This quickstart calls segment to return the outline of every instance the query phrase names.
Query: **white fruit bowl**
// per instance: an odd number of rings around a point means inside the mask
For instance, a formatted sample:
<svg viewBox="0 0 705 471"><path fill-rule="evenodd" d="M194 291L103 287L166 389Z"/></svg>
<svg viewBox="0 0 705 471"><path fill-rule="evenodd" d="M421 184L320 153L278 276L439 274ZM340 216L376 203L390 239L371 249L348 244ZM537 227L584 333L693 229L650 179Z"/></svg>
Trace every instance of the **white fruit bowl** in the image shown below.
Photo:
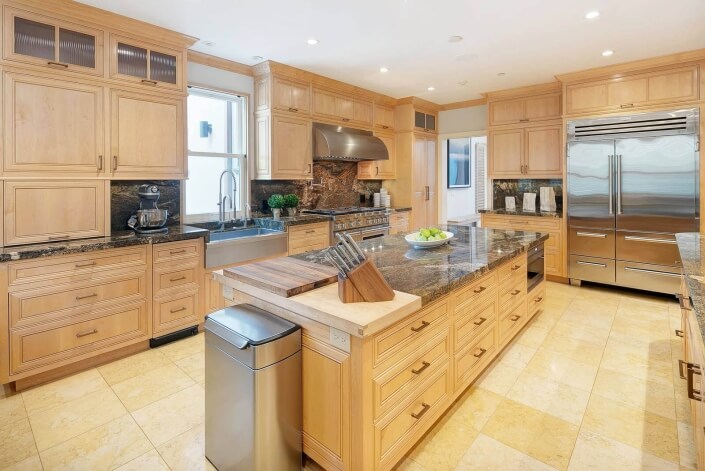
<svg viewBox="0 0 705 471"><path fill-rule="evenodd" d="M418 237L419 232L410 233L404 237L407 243L415 248L423 249L437 247L441 246L449 242L454 236L452 232L443 231L447 238L441 240L427 241L420 241L416 240L417 235Z"/></svg>

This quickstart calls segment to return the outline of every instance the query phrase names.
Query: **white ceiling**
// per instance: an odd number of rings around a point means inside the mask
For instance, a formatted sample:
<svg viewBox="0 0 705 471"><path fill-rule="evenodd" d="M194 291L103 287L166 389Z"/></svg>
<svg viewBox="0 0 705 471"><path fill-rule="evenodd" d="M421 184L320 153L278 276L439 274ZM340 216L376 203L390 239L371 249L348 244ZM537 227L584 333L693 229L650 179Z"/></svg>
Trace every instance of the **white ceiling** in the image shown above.
<svg viewBox="0 0 705 471"><path fill-rule="evenodd" d="M705 47L705 0L333 0L80 0L85 3L216 43L209 47L200 42L193 46L195 50L247 64L259 62L251 57L257 55L399 98L414 95L441 104L478 98L482 92L547 82L557 74ZM602 12L597 20L586 20L583 15L592 9ZM450 35L461 35L464 39L458 43L447 42ZM600 56L604 49L614 49L614 56L607 58ZM316 38L321 42L315 46L306 45L309 38ZM386 75L378 71L383 65L390 69ZM433 84L435 92L426 91Z"/></svg>

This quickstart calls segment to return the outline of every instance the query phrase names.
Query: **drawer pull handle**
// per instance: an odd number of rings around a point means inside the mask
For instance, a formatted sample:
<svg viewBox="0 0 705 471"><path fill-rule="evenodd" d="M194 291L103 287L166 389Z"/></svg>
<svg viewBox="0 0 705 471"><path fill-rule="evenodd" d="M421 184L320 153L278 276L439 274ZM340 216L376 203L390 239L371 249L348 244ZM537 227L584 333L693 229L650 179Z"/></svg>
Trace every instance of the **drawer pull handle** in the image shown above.
<svg viewBox="0 0 705 471"><path fill-rule="evenodd" d="M76 334L76 338L79 338L95 334L98 332L97 329L94 328L93 330L86 332L82 333L78 333Z"/></svg>
<svg viewBox="0 0 705 471"><path fill-rule="evenodd" d="M481 286L480 287L472 291L475 293L479 293L478 294L486 290L486 288L487 287Z"/></svg>
<svg viewBox="0 0 705 471"><path fill-rule="evenodd" d="M422 373L424 371L429 367L430 367L431 363L424 361L422 361L422 365L420 368L411 370L412 373L418 375Z"/></svg>
<svg viewBox="0 0 705 471"><path fill-rule="evenodd" d="M387 125L382 125L381 127L384 129L389 129L389 126Z"/></svg>
<svg viewBox="0 0 705 471"><path fill-rule="evenodd" d="M170 277L170 282L174 282L184 280L186 279L186 276L179 276L181 277L171 278Z"/></svg>
<svg viewBox="0 0 705 471"><path fill-rule="evenodd" d="M343 118L342 121L345 122L349 122L350 120L350 118Z"/></svg>
<svg viewBox="0 0 705 471"><path fill-rule="evenodd" d="M431 407L430 405L426 403L422 403L422 409L420 412L416 413L410 413L413 418L418 420L422 418L427 412L430 408Z"/></svg>
<svg viewBox="0 0 705 471"><path fill-rule="evenodd" d="M510 293L513 296L515 296L521 293L521 290L515 290Z"/></svg>
<svg viewBox="0 0 705 471"><path fill-rule="evenodd" d="M170 310L170 313L174 313L184 311L186 310L186 307L183 307L182 305L182 307Z"/></svg>
<svg viewBox="0 0 705 471"><path fill-rule="evenodd" d="M481 348L479 348L479 352L478 353L474 353L473 356L479 359L480 358L487 352L487 349Z"/></svg>
<svg viewBox="0 0 705 471"><path fill-rule="evenodd" d="M536 303L540 303L543 299L543 297L538 297L534 299L535 304Z"/></svg>
<svg viewBox="0 0 705 471"><path fill-rule="evenodd" d="M510 320L513 322L519 321L518 320L522 317L518 315L514 315L510 317Z"/></svg>
<svg viewBox="0 0 705 471"><path fill-rule="evenodd" d="M55 67L60 67L66 69L70 66L69 65L64 63L53 61L49 61L48 60L47 65Z"/></svg>
<svg viewBox="0 0 705 471"><path fill-rule="evenodd" d="M682 338L684 337L684 334L682 330L676 329L675 332L676 336Z"/></svg>
<svg viewBox="0 0 705 471"><path fill-rule="evenodd" d="M517 269L521 268L521 265L515 265L511 267L511 270L514 271L519 270Z"/></svg>
<svg viewBox="0 0 705 471"><path fill-rule="evenodd" d="M680 278L681 276L680 274L674 273L665 272L653 270L644 269L629 267L625 267L625 271L637 272L644 273L661 276L672 277L676 277Z"/></svg>
<svg viewBox="0 0 705 471"><path fill-rule="evenodd" d="M298 108L295 108L291 107L287 109L292 112L297 112L299 111Z"/></svg>
<svg viewBox="0 0 705 471"><path fill-rule="evenodd" d="M155 86L159 83L156 81L152 80L142 79L141 82L142 83L148 85Z"/></svg>
<svg viewBox="0 0 705 471"><path fill-rule="evenodd" d="M663 239L653 238L634 236L625 236L625 240L632 241L643 242L656 243L676 245L677 244L676 240L672 239Z"/></svg>
<svg viewBox="0 0 705 471"><path fill-rule="evenodd" d="M65 235L65 234L63 235L52 236L48 237L49 242L50 241L57 241L69 239L69 235Z"/></svg>
<svg viewBox="0 0 705 471"><path fill-rule="evenodd" d="M576 232L577 237L582 237L601 238L606 238L608 234L604 234L585 232Z"/></svg>
<svg viewBox="0 0 705 471"><path fill-rule="evenodd" d="M314 233L315 231L315 229L310 229L312 230L306 230L305 233L310 234L310 233Z"/></svg>
<svg viewBox="0 0 705 471"><path fill-rule="evenodd" d="M97 293L93 293L88 295L82 296L76 296L76 301L97 297L98 295Z"/></svg>
<svg viewBox="0 0 705 471"><path fill-rule="evenodd" d="M679 293L680 294L676 294L676 296L679 301L680 308L684 310L692 310L691 304L689 298Z"/></svg>
<svg viewBox="0 0 705 471"><path fill-rule="evenodd" d="M699 366L691 363L687 363L687 381L688 397L693 400L700 401L702 402L703 398L699 395L702 393L694 388L693 379L695 374L701 375L701 370Z"/></svg>
<svg viewBox="0 0 705 471"><path fill-rule="evenodd" d="M419 332L421 331L430 325L430 323L424 320L422 321L421 322L421 326L417 327L411 327L411 330L414 332Z"/></svg>
<svg viewBox="0 0 705 471"><path fill-rule="evenodd" d="M90 262L82 263L77 263L75 264L75 268L81 268L95 266L96 264L95 260Z"/></svg>
<svg viewBox="0 0 705 471"><path fill-rule="evenodd" d="M624 104L622 104L621 103L620 108L630 108L634 107L634 104L632 103L628 103Z"/></svg>
<svg viewBox="0 0 705 471"><path fill-rule="evenodd" d="M476 326L479 326L483 324L483 323L487 321L487 318L485 318L481 317L480 319L472 323Z"/></svg>
<svg viewBox="0 0 705 471"><path fill-rule="evenodd" d="M595 266L603 268L606 268L607 266L606 264L591 262L589 262L578 260L576 263L580 265Z"/></svg>
<svg viewBox="0 0 705 471"><path fill-rule="evenodd" d="M679 363L679 375L681 379L687 379L687 378L684 372L683 366L687 365L688 364L684 361L679 359L678 361Z"/></svg>
<svg viewBox="0 0 705 471"><path fill-rule="evenodd" d="M170 255L174 255L182 253L185 253L186 251L185 249L182 249L178 250L172 250L168 253L170 253Z"/></svg>

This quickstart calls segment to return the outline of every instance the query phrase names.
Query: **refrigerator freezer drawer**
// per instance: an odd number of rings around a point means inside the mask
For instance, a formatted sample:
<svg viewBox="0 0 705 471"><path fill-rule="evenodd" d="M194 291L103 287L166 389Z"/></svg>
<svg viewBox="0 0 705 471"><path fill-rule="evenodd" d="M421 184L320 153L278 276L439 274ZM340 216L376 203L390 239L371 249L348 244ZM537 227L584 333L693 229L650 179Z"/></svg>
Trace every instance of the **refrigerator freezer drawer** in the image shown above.
<svg viewBox="0 0 705 471"><path fill-rule="evenodd" d="M617 247L616 258L620 260L639 262L656 265L677 266L681 266L680 257L674 234L659 234L631 232L633 233L618 231L616 243Z"/></svg>
<svg viewBox="0 0 705 471"><path fill-rule="evenodd" d="M656 292L672 294L678 293L680 288L681 272L680 268L624 261L617 261L616 278L617 284L621 286L629 287Z"/></svg>
<svg viewBox="0 0 705 471"><path fill-rule="evenodd" d="M600 283L615 284L615 260L613 259L590 257L575 255L570 255L569 262L569 278Z"/></svg>
<svg viewBox="0 0 705 471"><path fill-rule="evenodd" d="M615 234L613 230L576 228L571 227L569 230L569 253L571 254L612 259L615 255Z"/></svg>

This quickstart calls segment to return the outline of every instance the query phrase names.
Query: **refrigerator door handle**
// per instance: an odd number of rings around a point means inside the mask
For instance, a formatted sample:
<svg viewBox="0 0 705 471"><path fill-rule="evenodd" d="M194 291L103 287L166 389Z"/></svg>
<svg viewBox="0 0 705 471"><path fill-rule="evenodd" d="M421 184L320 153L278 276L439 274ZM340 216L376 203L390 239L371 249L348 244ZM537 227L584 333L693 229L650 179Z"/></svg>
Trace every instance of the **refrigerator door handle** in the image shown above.
<svg viewBox="0 0 705 471"><path fill-rule="evenodd" d="M612 215L613 213L613 195L614 191L613 186L614 179L613 170L614 165L613 162L614 155L608 155L608 193L609 201L608 199L609 214Z"/></svg>
<svg viewBox="0 0 705 471"><path fill-rule="evenodd" d="M625 240L634 241L654 243L669 244L676 245L677 241L673 239L661 239L645 237L635 236L625 236Z"/></svg>
<svg viewBox="0 0 705 471"><path fill-rule="evenodd" d="M621 155L616 155L616 169L617 173L616 182L616 203L617 207L616 210L616 214L618 215L622 214L622 200L621 202L622 194L622 180Z"/></svg>
<svg viewBox="0 0 705 471"><path fill-rule="evenodd" d="M681 275L679 274L674 273L664 272L653 270L644 269L629 267L628 266L624 268L627 271L645 273L655 275L670 277L681 277Z"/></svg>

